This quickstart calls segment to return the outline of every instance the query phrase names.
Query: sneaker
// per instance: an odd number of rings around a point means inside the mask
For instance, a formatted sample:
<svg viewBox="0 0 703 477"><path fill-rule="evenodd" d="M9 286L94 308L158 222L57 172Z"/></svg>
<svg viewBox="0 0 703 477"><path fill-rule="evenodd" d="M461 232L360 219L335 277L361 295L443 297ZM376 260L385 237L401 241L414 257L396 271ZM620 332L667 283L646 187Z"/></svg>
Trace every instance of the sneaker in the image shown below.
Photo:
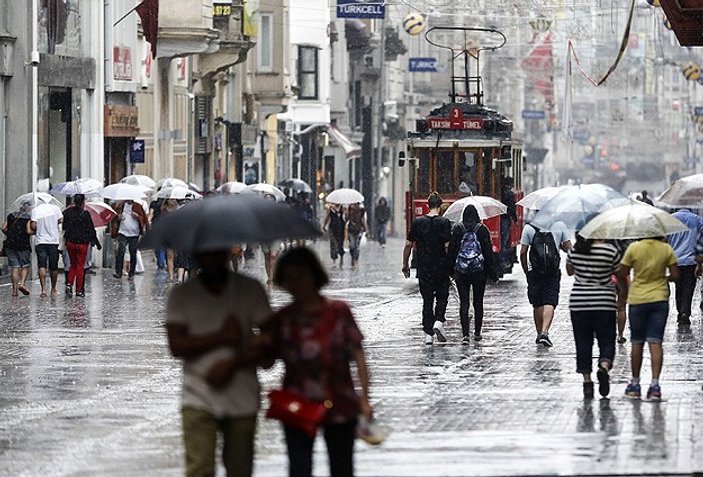
<svg viewBox="0 0 703 477"><path fill-rule="evenodd" d="M691 324L691 321L689 315L685 313L683 313L678 316L678 324L682 325L687 326Z"/></svg>
<svg viewBox="0 0 703 477"><path fill-rule="evenodd" d="M118 273L113 273L113 278L117 279L121 279L122 277L122 275Z"/></svg>
<svg viewBox="0 0 703 477"><path fill-rule="evenodd" d="M539 344L542 344L543 346L548 348L553 347L553 344L548 335L544 334L541 334L539 338Z"/></svg>
<svg viewBox="0 0 703 477"><path fill-rule="evenodd" d="M464 336L462 340L462 345L466 345L467 347L470 343L470 338L468 336Z"/></svg>
<svg viewBox="0 0 703 477"><path fill-rule="evenodd" d="M443 323L438 321L437 320L434 324L433 329L434 333L437 338L438 342L439 342L443 343L447 341L447 339L443 331Z"/></svg>
<svg viewBox="0 0 703 477"><path fill-rule="evenodd" d="M478 341L477 342L482 340L482 335L479 333L475 333L474 336L474 341Z"/></svg>
<svg viewBox="0 0 703 477"><path fill-rule="evenodd" d="M71 285L67 285L65 289L65 293L67 297L71 297L73 294L72 288Z"/></svg>
<svg viewBox="0 0 703 477"><path fill-rule="evenodd" d="M634 384L630 383L626 388L625 392L625 396L631 398L636 399L640 399L641 397L641 386L638 384Z"/></svg>
<svg viewBox="0 0 703 477"><path fill-rule="evenodd" d="M602 397L607 397L610 391L610 383L608 370L604 367L600 366L597 372L597 377L599 385L599 392Z"/></svg>
<svg viewBox="0 0 703 477"><path fill-rule="evenodd" d="M618 344L625 344L627 341L627 339L623 336L619 336L617 339Z"/></svg>
<svg viewBox="0 0 703 477"><path fill-rule="evenodd" d="M662 396L661 389L659 385L651 385L648 390L647 393L647 399L650 400L661 400Z"/></svg>
<svg viewBox="0 0 703 477"><path fill-rule="evenodd" d="M584 382L583 385L583 394L585 399L593 399L594 397L594 383L592 382Z"/></svg>
<svg viewBox="0 0 703 477"><path fill-rule="evenodd" d="M535 344L541 344L541 334L538 334L535 340Z"/></svg>
<svg viewBox="0 0 703 477"><path fill-rule="evenodd" d="M425 334L425 345L431 346L432 344L433 346L433 340L434 336L429 334Z"/></svg>
<svg viewBox="0 0 703 477"><path fill-rule="evenodd" d="M77 292L75 295L76 297L80 297L81 298L85 297L85 293L83 292Z"/></svg>

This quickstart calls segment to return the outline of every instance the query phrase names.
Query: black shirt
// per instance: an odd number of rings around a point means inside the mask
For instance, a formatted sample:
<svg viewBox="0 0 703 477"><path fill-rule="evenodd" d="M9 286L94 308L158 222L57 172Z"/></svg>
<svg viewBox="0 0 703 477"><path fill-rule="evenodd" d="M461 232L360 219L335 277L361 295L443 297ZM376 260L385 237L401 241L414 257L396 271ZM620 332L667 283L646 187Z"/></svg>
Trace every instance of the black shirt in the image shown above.
<svg viewBox="0 0 703 477"><path fill-rule="evenodd" d="M449 220L443 217L437 216L423 216L416 219L412 224L406 240L416 243L416 266L418 275L424 275L428 274L433 276L440 277L449 273L446 245L450 241L451 233L451 224Z"/></svg>
<svg viewBox="0 0 703 477"><path fill-rule="evenodd" d="M63 213L63 224L65 241L80 244L90 244L97 245L98 241L94 225L88 211L74 207L68 207Z"/></svg>
<svg viewBox="0 0 703 477"><path fill-rule="evenodd" d="M31 250L30 237L27 232L27 224L29 220L28 218L24 218L14 214L9 214L6 221L8 228L6 232L7 240L6 238L5 245L6 249L16 251L24 251Z"/></svg>
<svg viewBox="0 0 703 477"><path fill-rule="evenodd" d="M507 186L502 186L501 195L501 201L507 208L507 214L514 222L518 221L516 210L516 206L515 195L511 187Z"/></svg>

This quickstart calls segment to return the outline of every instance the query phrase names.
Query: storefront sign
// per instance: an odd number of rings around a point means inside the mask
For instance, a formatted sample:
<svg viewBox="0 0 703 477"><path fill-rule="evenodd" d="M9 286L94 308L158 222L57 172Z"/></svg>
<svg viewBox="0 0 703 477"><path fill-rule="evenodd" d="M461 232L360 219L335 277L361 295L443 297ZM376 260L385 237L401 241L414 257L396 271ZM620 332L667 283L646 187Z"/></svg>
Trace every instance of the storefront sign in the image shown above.
<svg viewBox="0 0 703 477"><path fill-rule="evenodd" d="M428 126L432 129L468 130L482 130L484 126L484 120L481 118L465 118L462 110L458 108L453 108L450 112L449 117L427 117Z"/></svg>
<svg viewBox="0 0 703 477"><path fill-rule="evenodd" d="M437 58L425 57L414 57L409 59L409 72L438 72L438 62Z"/></svg>
<svg viewBox="0 0 703 477"><path fill-rule="evenodd" d="M130 147L129 159L130 163L135 164L140 164L145 163L145 141L133 139L131 142Z"/></svg>
<svg viewBox="0 0 703 477"><path fill-rule="evenodd" d="M232 15L232 4L231 0L214 0L213 3L213 17L228 17Z"/></svg>
<svg viewBox="0 0 703 477"><path fill-rule="evenodd" d="M383 1L357 0L338 0L337 5L337 18L375 19L381 19L385 18L385 5Z"/></svg>
<svg viewBox="0 0 703 477"><path fill-rule="evenodd" d="M131 52L130 48L114 46L113 49L113 76L115 80L131 81L133 78L133 70Z"/></svg>
<svg viewBox="0 0 703 477"><path fill-rule="evenodd" d="M140 131L138 117L138 108L134 106L114 105L109 104L104 106L104 118L105 122L104 137L135 137L139 135Z"/></svg>

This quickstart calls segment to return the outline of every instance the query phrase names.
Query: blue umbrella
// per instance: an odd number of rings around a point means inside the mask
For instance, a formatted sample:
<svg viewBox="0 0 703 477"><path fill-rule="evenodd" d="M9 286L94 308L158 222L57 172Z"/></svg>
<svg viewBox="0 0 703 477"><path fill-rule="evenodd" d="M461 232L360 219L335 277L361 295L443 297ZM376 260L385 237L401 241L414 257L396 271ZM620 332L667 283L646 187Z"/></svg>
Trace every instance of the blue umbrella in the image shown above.
<svg viewBox="0 0 703 477"><path fill-rule="evenodd" d="M623 195L608 186L600 184L591 184L572 187L560 192L547 202L533 218L530 224L544 230L548 230L557 222L562 222L571 230L579 230L600 213L603 208L610 202L625 199Z"/></svg>

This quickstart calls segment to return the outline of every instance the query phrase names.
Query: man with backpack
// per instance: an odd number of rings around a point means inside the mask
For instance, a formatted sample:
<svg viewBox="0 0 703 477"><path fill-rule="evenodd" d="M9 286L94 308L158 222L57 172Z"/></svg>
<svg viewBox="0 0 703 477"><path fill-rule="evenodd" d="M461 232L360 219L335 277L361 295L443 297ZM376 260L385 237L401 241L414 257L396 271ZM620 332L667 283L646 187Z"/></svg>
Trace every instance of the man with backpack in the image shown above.
<svg viewBox="0 0 703 477"><path fill-rule="evenodd" d="M528 223L524 228L521 240L520 263L527 277L528 287L528 299L533 308L534 318L537 334L536 343L548 347L554 346L549 337L549 331L553 318L555 309L558 304L561 274L560 265L560 249L566 253L572 248L570 233L563 222L555 222L549 230L542 230Z"/></svg>
<svg viewBox="0 0 703 477"><path fill-rule="evenodd" d="M441 216L441 206L443 202L438 193L434 192L428 197L428 205L430 209L427 215L417 218L411 225L403 253L403 266L402 271L406 279L410 277L409 259L414 245L416 246L416 256L415 260L421 295L423 299L423 317L422 321L426 345L432 345L434 336L441 342L447 342L443 327L448 302L450 281L447 251L451 235L451 224L449 220Z"/></svg>

